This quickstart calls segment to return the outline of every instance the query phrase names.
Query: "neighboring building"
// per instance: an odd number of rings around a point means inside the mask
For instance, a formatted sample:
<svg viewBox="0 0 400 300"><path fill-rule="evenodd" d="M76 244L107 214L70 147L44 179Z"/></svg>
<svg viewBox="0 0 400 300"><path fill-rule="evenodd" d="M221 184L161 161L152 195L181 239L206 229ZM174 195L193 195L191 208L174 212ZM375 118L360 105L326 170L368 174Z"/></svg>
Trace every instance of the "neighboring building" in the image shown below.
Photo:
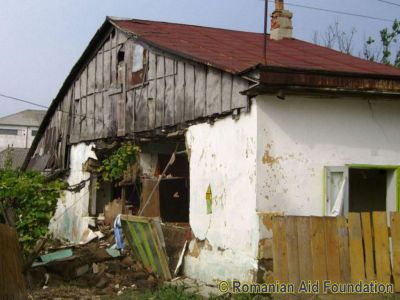
<svg viewBox="0 0 400 300"><path fill-rule="evenodd" d="M7 163L7 159L11 159L12 164L11 165L12 168L16 169L21 167L29 150L29 148L11 148L0 151L0 169L1 169L5 168Z"/></svg>
<svg viewBox="0 0 400 300"><path fill-rule="evenodd" d="M89 162L105 156L114 141L133 140L142 148L140 162L142 193L147 193L174 151L187 153L178 157L157 191L159 204L148 216L158 212L164 221L189 223L193 233L184 265L185 275L207 281L232 278L252 281L270 265L271 251L259 253L259 244L268 242L271 234L267 216L272 213L298 215L326 215L365 210L400 210L400 69L367 61L292 38L291 13L283 9L283 3L279 0L272 16L273 24L267 45L266 62L263 53L264 34L149 21L107 18L69 74L47 113L27 157L24 167L55 172L67 171L65 177L74 188L64 193L51 226L55 236L78 242L87 235L90 219L103 209L105 203L122 192L103 184L96 190L96 177L90 171Z"/></svg>
<svg viewBox="0 0 400 300"><path fill-rule="evenodd" d="M46 112L42 110L25 110L11 115L5 116L0 118L0 151L1 151L9 147L18 148L28 149L31 145Z"/></svg>

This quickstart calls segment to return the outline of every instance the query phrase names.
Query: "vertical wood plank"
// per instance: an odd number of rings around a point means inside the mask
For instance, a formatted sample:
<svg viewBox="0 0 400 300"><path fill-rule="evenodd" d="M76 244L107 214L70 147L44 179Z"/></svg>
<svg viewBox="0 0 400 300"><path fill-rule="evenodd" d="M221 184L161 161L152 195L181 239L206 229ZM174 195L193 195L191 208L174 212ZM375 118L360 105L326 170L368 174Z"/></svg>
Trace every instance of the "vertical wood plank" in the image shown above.
<svg viewBox="0 0 400 300"><path fill-rule="evenodd" d="M164 69L165 71L164 64L164 57L162 56L157 56L157 68L156 75L157 73L156 86L156 127L160 127L164 125L164 113L165 105L164 101L165 99L165 86Z"/></svg>
<svg viewBox="0 0 400 300"><path fill-rule="evenodd" d="M80 101L81 108L80 115L80 139L83 140L87 140L89 136L88 136L87 117L87 99L86 97L82 97Z"/></svg>
<svg viewBox="0 0 400 300"><path fill-rule="evenodd" d="M103 137L104 124L103 119L103 93L96 93L95 96L95 112L94 110L95 118L95 138L98 139Z"/></svg>
<svg viewBox="0 0 400 300"><path fill-rule="evenodd" d="M116 87L117 83L117 65L118 67L117 58L117 53L118 49L119 48L115 47L110 50L111 52L111 85L114 87Z"/></svg>
<svg viewBox="0 0 400 300"><path fill-rule="evenodd" d="M94 94L87 96L87 106L86 104L87 109L86 118L87 124L86 122L87 127L87 131L86 136L87 134L88 139L94 139L95 127L95 105Z"/></svg>
<svg viewBox="0 0 400 300"><path fill-rule="evenodd" d="M298 245L297 226L296 217L290 216L285 218L286 236L287 246L287 250L288 272L288 276L289 282L294 284L295 286L299 286L300 279L299 262L298 249Z"/></svg>
<svg viewBox="0 0 400 300"><path fill-rule="evenodd" d="M237 76L235 76L233 80L232 95L232 104L231 109L247 107L247 96L239 93L247 89L249 85L248 84L245 80Z"/></svg>
<svg viewBox="0 0 400 300"><path fill-rule="evenodd" d="M204 66L200 65L196 65L195 68L195 118L197 118L205 116L206 96L206 70Z"/></svg>
<svg viewBox="0 0 400 300"><path fill-rule="evenodd" d="M297 227L298 241L300 241L298 244L299 265L299 269L300 279L305 281L310 280L314 280L313 275L311 259L311 246L310 223L310 217L297 217Z"/></svg>
<svg viewBox="0 0 400 300"><path fill-rule="evenodd" d="M349 213L348 219L349 235L349 248L350 258L351 278L351 282L357 282L361 280L364 281L365 279L364 256L362 240L362 233L361 228L360 213Z"/></svg>
<svg viewBox="0 0 400 300"><path fill-rule="evenodd" d="M87 82L88 71L87 66L82 73L80 77L81 85L81 98L87 95L87 86L88 80Z"/></svg>
<svg viewBox="0 0 400 300"><path fill-rule="evenodd" d="M233 85L232 75L230 73L224 72L223 71L222 78L222 112L227 112L231 110L231 109L232 89Z"/></svg>
<svg viewBox="0 0 400 300"><path fill-rule="evenodd" d="M108 89L110 87L111 83L111 51L105 51L103 57L103 68L104 72L103 75L103 79L104 89Z"/></svg>
<svg viewBox="0 0 400 300"><path fill-rule="evenodd" d="M81 93L80 95L80 81L79 79L75 81L74 86L74 100L76 100L80 99L81 95L80 97Z"/></svg>
<svg viewBox="0 0 400 300"><path fill-rule="evenodd" d="M194 74L195 70L193 65L189 64L185 64L185 121L194 120L195 100L195 91Z"/></svg>
<svg viewBox="0 0 400 300"><path fill-rule="evenodd" d="M144 99L148 99L146 94L147 90L143 88L144 89L140 88L135 90L135 130L138 131L143 131L147 129L148 123L148 110L147 101Z"/></svg>
<svg viewBox="0 0 400 300"><path fill-rule="evenodd" d="M324 219L319 217L310 217L311 244L311 256L312 262L313 276L314 280L318 280L320 282L327 279L326 251L324 223Z"/></svg>
<svg viewBox="0 0 400 300"><path fill-rule="evenodd" d="M150 52L149 51L148 74L148 80L154 80L156 77L157 68L156 67L156 55L154 53Z"/></svg>
<svg viewBox="0 0 400 300"><path fill-rule="evenodd" d="M386 212L375 211L372 213L373 219L373 223L374 237L376 269L377 281L384 283L390 283L391 269L390 264L389 247L389 243L387 223L387 216Z"/></svg>
<svg viewBox="0 0 400 300"><path fill-rule="evenodd" d="M96 65L96 86L95 90L99 92L102 91L103 87L104 70L103 69L103 52L101 51L97 54Z"/></svg>
<svg viewBox="0 0 400 300"><path fill-rule="evenodd" d="M392 273L394 281L394 288L396 293L400 293L400 213L396 212L392 212L391 215L391 229L392 245L393 265L392 263L393 268Z"/></svg>
<svg viewBox="0 0 400 300"><path fill-rule="evenodd" d="M208 68L206 80L206 93L207 97L206 102L206 114L209 115L217 114L221 113L221 71L212 68Z"/></svg>
<svg viewBox="0 0 400 300"><path fill-rule="evenodd" d="M165 125L173 125L174 123L174 118L175 94L174 77L172 76L167 76L165 79L165 110L164 114L165 118Z"/></svg>
<svg viewBox="0 0 400 300"><path fill-rule="evenodd" d="M175 123L180 123L184 122L185 102L185 66L183 62L179 61L177 63L177 73L175 76Z"/></svg>
<svg viewBox="0 0 400 300"><path fill-rule="evenodd" d="M341 282L350 282L351 278L350 265L349 242L349 235L346 220L344 216L338 216L337 219L337 228L339 247L340 264L341 278Z"/></svg>
<svg viewBox="0 0 400 300"><path fill-rule="evenodd" d="M369 212L362 212L361 214L362 232L364 244L365 267L366 279L368 282L372 281L376 279L374 267L373 246L372 238L371 221L371 216Z"/></svg>
<svg viewBox="0 0 400 300"><path fill-rule="evenodd" d="M90 62L88 68L88 85L87 92L88 90L88 95L92 94L95 92L96 84L96 57L98 56L95 56Z"/></svg>
<svg viewBox="0 0 400 300"><path fill-rule="evenodd" d="M289 279L288 273L287 250L286 236L285 221L283 217L274 217L272 226L273 236L273 260L274 280L278 280L282 283L287 283Z"/></svg>
<svg viewBox="0 0 400 300"><path fill-rule="evenodd" d="M133 133L134 131L134 91L131 90L126 93L127 98L126 107L126 126L125 124L126 132L129 133Z"/></svg>
<svg viewBox="0 0 400 300"><path fill-rule="evenodd" d="M339 242L337 230L337 218L329 217L324 218L325 227L326 249L327 273L327 279L335 282L339 282L341 277L340 266Z"/></svg>

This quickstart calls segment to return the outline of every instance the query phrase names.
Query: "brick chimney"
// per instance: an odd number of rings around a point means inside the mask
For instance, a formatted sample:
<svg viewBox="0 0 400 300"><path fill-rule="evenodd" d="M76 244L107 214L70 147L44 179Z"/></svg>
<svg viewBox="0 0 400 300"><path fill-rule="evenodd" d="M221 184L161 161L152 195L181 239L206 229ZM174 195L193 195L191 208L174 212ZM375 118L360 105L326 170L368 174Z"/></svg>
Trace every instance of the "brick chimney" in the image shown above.
<svg viewBox="0 0 400 300"><path fill-rule="evenodd" d="M285 38L291 38L293 29L292 24L292 18L293 14L289 11L284 9L284 0L275 0L275 11L271 15L271 34L270 32L271 39L278 40Z"/></svg>

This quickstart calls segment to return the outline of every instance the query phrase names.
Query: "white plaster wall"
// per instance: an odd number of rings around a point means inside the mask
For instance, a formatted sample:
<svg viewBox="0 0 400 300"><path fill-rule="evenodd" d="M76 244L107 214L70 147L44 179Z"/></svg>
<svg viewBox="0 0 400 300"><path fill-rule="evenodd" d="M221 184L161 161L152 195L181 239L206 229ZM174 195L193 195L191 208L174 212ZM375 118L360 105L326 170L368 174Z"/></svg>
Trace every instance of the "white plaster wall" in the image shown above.
<svg viewBox="0 0 400 300"><path fill-rule="evenodd" d="M54 217L50 222L49 228L54 237L61 239L67 240L74 243L78 243L84 241L90 233L88 226L90 220L89 213L89 181L86 181L85 186L77 193L66 191L60 199L58 200L57 207ZM94 143L90 144L80 143L71 147L70 166L70 173L67 180L69 185L75 185L90 178L90 173L86 172L83 172L83 165L89 157L97 159L95 154L92 150L94 147Z"/></svg>
<svg viewBox="0 0 400 300"><path fill-rule="evenodd" d="M212 282L217 279L231 279L252 280L257 266L256 258L258 246L258 218L256 214L256 166L257 118L256 109L252 107L251 113L241 115L239 120L235 121L230 117L216 121L214 125L200 124L189 127L186 137L187 146L190 153L190 223L194 236L200 240L207 240L210 246L200 249L200 254L197 258L187 254L185 260L185 272L188 276L208 282ZM209 184L212 190L212 214L207 214L206 194Z"/></svg>
<svg viewBox="0 0 400 300"><path fill-rule="evenodd" d="M18 130L18 135L8 135L0 134L0 151L6 149L8 146L16 148L29 148L34 138L32 135L32 130L37 130L37 128L29 127L17 126L13 126L1 125L0 129L1 128L8 129L14 129Z"/></svg>
<svg viewBox="0 0 400 300"><path fill-rule="evenodd" d="M257 211L278 212L283 212L290 215L323 215L323 198L324 166L341 166L347 164L400 165L400 102L396 101L372 100L357 98L315 98L300 96L286 96L286 101L279 100L274 96L257 96L258 118L257 175Z"/></svg>

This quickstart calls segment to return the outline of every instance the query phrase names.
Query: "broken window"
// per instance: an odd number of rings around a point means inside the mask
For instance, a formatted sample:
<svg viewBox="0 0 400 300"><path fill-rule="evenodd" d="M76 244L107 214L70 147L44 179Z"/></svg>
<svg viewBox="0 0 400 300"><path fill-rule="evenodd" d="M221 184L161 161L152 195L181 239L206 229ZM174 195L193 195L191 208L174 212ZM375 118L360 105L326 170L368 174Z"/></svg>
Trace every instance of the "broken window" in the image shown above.
<svg viewBox="0 0 400 300"><path fill-rule="evenodd" d="M143 69L144 61L144 48L140 45L135 45L134 47L133 54L132 69L132 73L134 73L142 70Z"/></svg>
<svg viewBox="0 0 400 300"><path fill-rule="evenodd" d="M342 167L326 167L326 214L332 216L345 215L349 212L393 211L397 211L397 191L399 188L397 181L398 172L396 168L391 168L375 166L351 167L344 166Z"/></svg>

